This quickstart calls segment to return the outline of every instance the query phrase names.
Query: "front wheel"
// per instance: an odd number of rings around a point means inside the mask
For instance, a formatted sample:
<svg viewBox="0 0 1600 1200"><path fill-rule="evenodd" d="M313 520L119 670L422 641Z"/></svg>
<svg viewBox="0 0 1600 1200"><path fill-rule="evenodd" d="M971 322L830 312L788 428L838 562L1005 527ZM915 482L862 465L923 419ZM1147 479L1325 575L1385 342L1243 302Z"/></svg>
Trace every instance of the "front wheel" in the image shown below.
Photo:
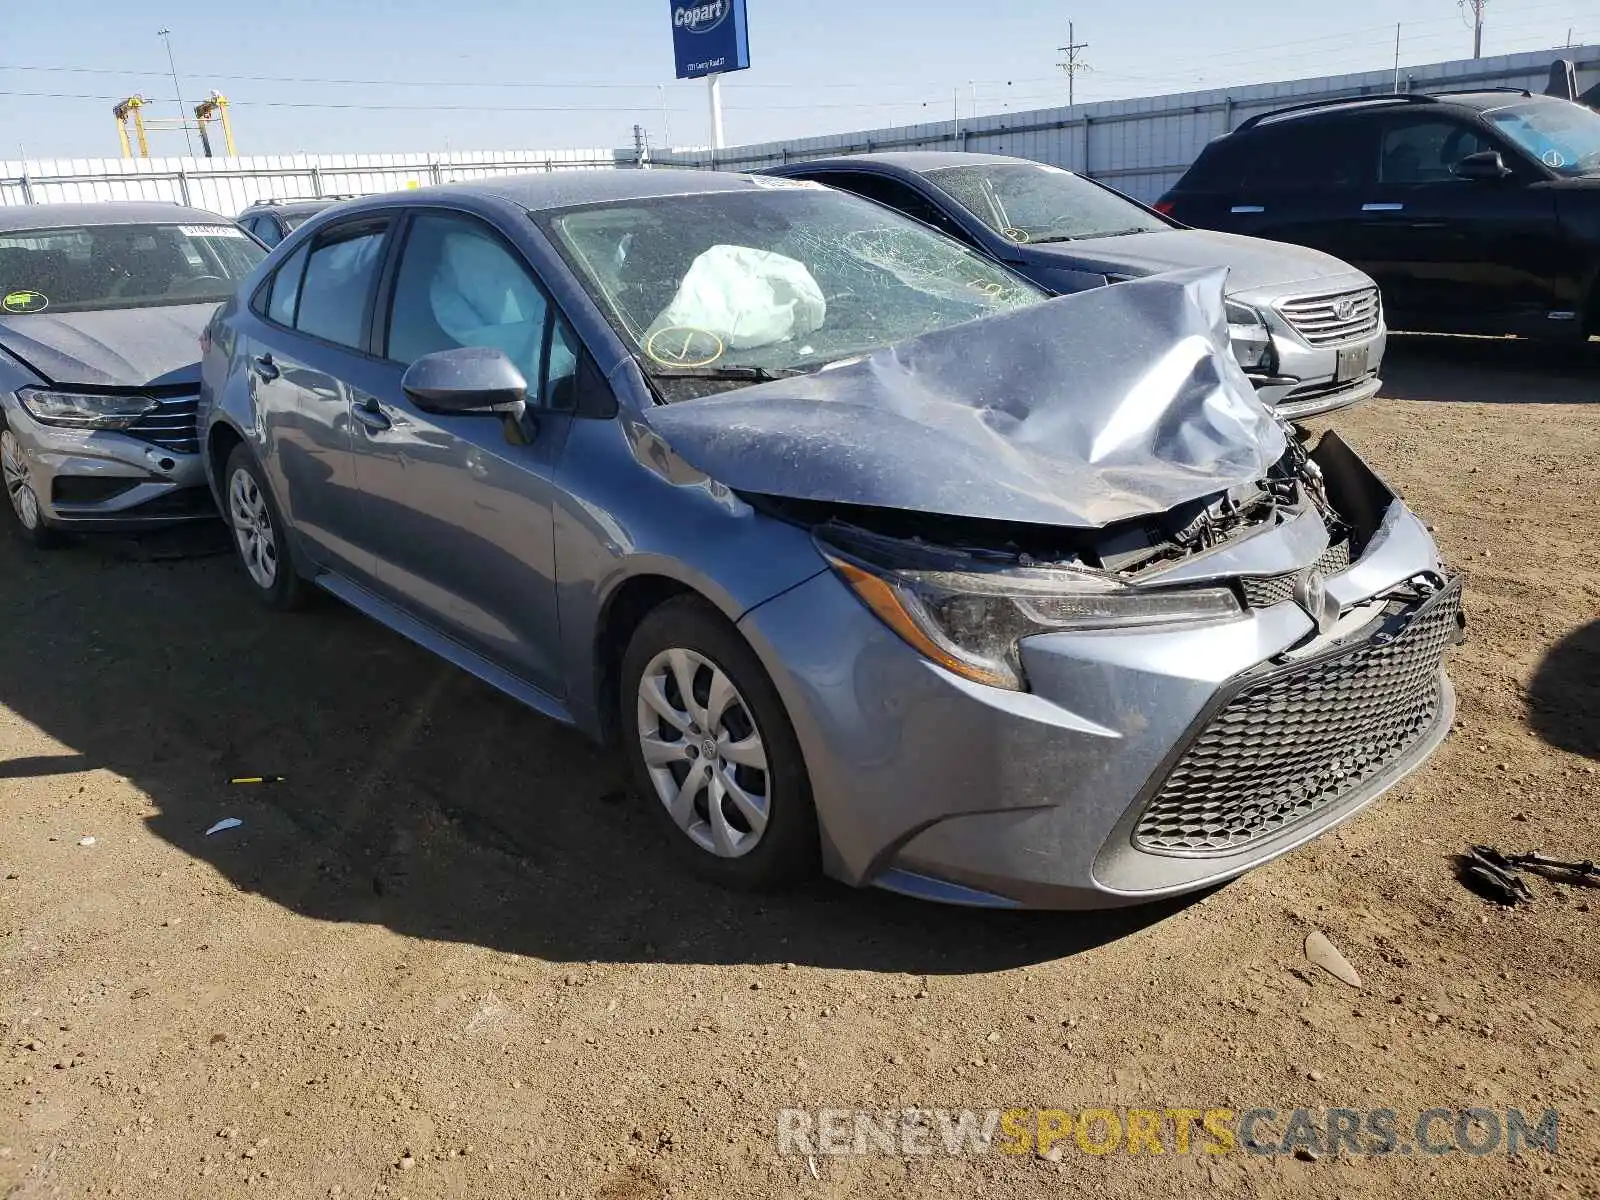
<svg viewBox="0 0 1600 1200"><path fill-rule="evenodd" d="M722 885L754 891L793 884L817 874L818 832L808 776L798 743L778 693L751 648L721 614L696 597L679 597L652 611L637 628L625 653L622 670L620 727L636 786L678 850L698 874Z"/></svg>
<svg viewBox="0 0 1600 1200"><path fill-rule="evenodd" d="M46 549L59 545L61 540L59 533L47 523L31 480L26 458L19 440L13 431L0 424L0 474L22 537L37 548Z"/></svg>
<svg viewBox="0 0 1600 1200"><path fill-rule="evenodd" d="M229 525L234 546L254 595L269 608L288 611L302 606L308 598L308 586L296 572L288 550L286 528L269 491L261 467L244 444L234 448L225 467L223 483L224 514Z"/></svg>

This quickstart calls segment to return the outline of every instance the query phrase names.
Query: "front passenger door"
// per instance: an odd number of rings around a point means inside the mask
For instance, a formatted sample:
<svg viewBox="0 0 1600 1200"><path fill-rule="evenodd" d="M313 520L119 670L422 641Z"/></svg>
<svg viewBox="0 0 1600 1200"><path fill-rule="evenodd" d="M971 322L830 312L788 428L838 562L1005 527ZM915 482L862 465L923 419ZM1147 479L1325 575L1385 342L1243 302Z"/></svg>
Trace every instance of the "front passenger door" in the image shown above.
<svg viewBox="0 0 1600 1200"><path fill-rule="evenodd" d="M444 635L554 696L561 696L554 557L552 481L572 415L558 407L578 366L578 345L520 254L488 223L455 211L420 209L410 220L395 272L383 348L385 380L376 420L361 423L353 433L356 468L370 519L370 548L376 564L377 586L383 596ZM530 419L519 429L497 415L443 415L422 411L400 385L406 366L427 353L466 346L489 346L503 350L527 380Z"/></svg>

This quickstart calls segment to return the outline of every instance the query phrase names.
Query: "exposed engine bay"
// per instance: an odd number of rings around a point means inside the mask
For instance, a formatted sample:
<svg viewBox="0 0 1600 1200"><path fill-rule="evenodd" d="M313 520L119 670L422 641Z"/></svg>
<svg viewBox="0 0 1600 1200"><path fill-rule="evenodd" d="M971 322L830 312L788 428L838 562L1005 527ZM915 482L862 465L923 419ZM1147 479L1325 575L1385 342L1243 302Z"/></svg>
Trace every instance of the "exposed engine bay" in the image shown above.
<svg viewBox="0 0 1600 1200"><path fill-rule="evenodd" d="M1211 552L1315 511L1327 527L1329 544L1346 544L1353 560L1375 532L1393 495L1337 435L1330 432L1312 444L1305 430L1294 428L1284 453L1262 479L1186 503L1160 514L1126 520L1097 530L942 515L746 494L744 499L771 515L818 530L826 538L862 533L902 542L936 554L941 551L997 567L1070 567L1104 573L1131 585L1172 565Z"/></svg>

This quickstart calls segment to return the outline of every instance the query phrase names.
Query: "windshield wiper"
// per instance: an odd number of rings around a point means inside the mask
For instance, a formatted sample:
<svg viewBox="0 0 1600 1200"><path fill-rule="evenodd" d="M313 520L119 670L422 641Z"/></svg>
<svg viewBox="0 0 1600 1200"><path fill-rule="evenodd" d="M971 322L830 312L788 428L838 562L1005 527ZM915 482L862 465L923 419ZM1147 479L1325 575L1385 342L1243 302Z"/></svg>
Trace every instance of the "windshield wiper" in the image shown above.
<svg viewBox="0 0 1600 1200"><path fill-rule="evenodd" d="M1082 235L1053 235L1049 236L1030 239L1028 244L1032 245L1069 242L1076 240Z"/></svg>
<svg viewBox="0 0 1600 1200"><path fill-rule="evenodd" d="M1081 240L1121 236L1153 231L1147 227L1132 227L1123 229L1078 235Z"/></svg>
<svg viewBox="0 0 1600 1200"><path fill-rule="evenodd" d="M789 369L778 369L754 366L669 367L651 364L646 369L650 375L665 379L679 379L768 382L791 377L805 372Z"/></svg>

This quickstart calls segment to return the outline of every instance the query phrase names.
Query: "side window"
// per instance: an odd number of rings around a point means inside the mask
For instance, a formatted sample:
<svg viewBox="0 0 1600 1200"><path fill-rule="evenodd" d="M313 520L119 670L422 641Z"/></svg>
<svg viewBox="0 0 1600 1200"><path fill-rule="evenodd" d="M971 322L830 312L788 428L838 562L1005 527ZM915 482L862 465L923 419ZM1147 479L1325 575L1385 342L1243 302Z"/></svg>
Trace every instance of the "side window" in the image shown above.
<svg viewBox="0 0 1600 1200"><path fill-rule="evenodd" d="M530 403L538 403L549 304L521 257L484 226L471 219L436 213L423 213L415 217L405 243L395 281L385 354L388 359L407 364L430 352L470 346L499 348L519 368L530 387Z"/></svg>
<svg viewBox="0 0 1600 1200"><path fill-rule="evenodd" d="M303 246L288 259L274 274L267 292L263 314L274 323L287 327L293 327L296 307L307 255L307 247Z"/></svg>
<svg viewBox="0 0 1600 1200"><path fill-rule="evenodd" d="M829 173L817 176L818 182L823 182L885 205L970 244L970 239L960 226L929 200L914 189L896 180L868 173L848 172Z"/></svg>
<svg viewBox="0 0 1600 1200"><path fill-rule="evenodd" d="M571 412L577 408L577 379L581 354L578 341L565 322L558 317L553 323L544 381L540 391L547 407L555 411Z"/></svg>
<svg viewBox="0 0 1600 1200"><path fill-rule="evenodd" d="M1356 188L1370 182L1370 126L1360 121L1324 121L1290 120L1281 125L1268 126L1249 140L1249 163L1245 170L1244 189L1256 192L1281 192Z"/></svg>
<svg viewBox="0 0 1600 1200"><path fill-rule="evenodd" d="M1392 121L1384 127L1379 164L1379 179L1383 183L1406 184L1459 182L1450 169L1463 158L1480 150L1495 148L1471 127L1458 122L1433 118Z"/></svg>
<svg viewBox="0 0 1600 1200"><path fill-rule="evenodd" d="M388 218L356 220L322 232L311 249L301 288L295 323L298 330L346 347L362 349L365 318L381 260Z"/></svg>
<svg viewBox="0 0 1600 1200"><path fill-rule="evenodd" d="M274 247L282 241L282 234L275 217L264 213L256 218L254 224L254 233L269 247Z"/></svg>

